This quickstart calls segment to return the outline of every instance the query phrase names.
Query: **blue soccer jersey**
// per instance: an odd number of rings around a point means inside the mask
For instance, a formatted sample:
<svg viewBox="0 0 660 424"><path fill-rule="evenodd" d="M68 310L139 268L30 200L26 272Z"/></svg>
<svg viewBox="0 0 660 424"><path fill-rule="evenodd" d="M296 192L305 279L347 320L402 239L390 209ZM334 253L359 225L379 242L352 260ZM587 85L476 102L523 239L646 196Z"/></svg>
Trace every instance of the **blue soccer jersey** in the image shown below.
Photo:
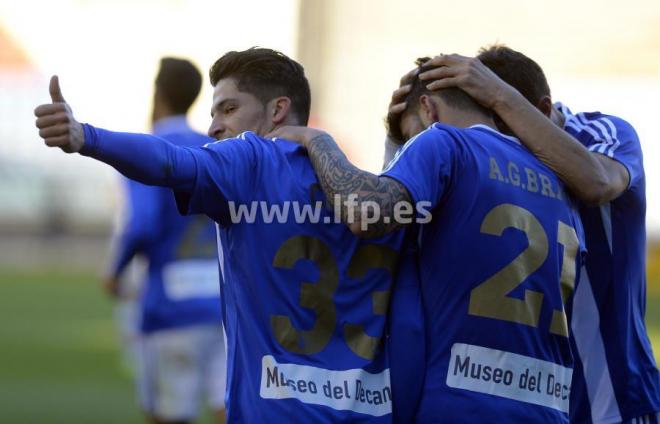
<svg viewBox="0 0 660 424"><path fill-rule="evenodd" d="M641 148L637 134L629 123L619 118L598 112L573 114L567 107L557 104L565 118L564 129L592 152L602 154L621 163L627 169L630 179L629 186L620 197L599 207L580 207L580 213L584 227L589 254L586 261L586 267L574 297L574 313L571 325L577 353L571 404L571 420L580 423L617 423L660 411L660 379L644 322L646 299L645 179Z"/></svg>
<svg viewBox="0 0 660 424"><path fill-rule="evenodd" d="M392 421L392 398L387 353L383 343L389 293L403 237L401 232L376 240L365 241L358 238L325 207L323 194L305 150L294 143L264 139L248 132L237 138L208 144L202 148L178 148L161 139L144 135L114 133L85 125L85 146L81 152L110 164L133 179L174 188L181 212L206 214L218 223L218 253L220 258L224 320L228 352L227 413L230 422L268 423L273 422L311 423L358 422L388 423Z"/></svg>
<svg viewBox="0 0 660 424"><path fill-rule="evenodd" d="M426 373L422 397L416 418L418 422L485 423L567 422L572 371L572 357L568 336L567 317L575 279L581 260L581 225L556 176L513 138L504 136L485 126L460 129L435 123L405 145L382 175L401 181L415 202L433 213L432 221L420 226L419 270L426 331Z"/></svg>
<svg viewBox="0 0 660 424"><path fill-rule="evenodd" d="M219 295L217 254L214 222L205 217L184 217L179 214L170 190L160 187L148 186L126 178L127 207L126 218L118 237L118 247L112 266L112 273L117 276L121 273L134 255L141 254L147 259L149 267L141 295L141 332L146 333L192 325L221 324L221 307ZM200 146L208 142L209 138L190 129L187 125L183 116L160 120L154 128L155 133L180 146Z"/></svg>
<svg viewBox="0 0 660 424"><path fill-rule="evenodd" d="M324 198L310 162L303 148L290 142L266 140L245 132L240 138L214 143L195 153L198 172L194 188L178 195L183 210L188 213L206 213L219 223L219 247L223 275L229 360L228 381L229 417L232 422L391 422L392 397L385 351L381 345L390 288L402 237L398 234L377 241L365 242L355 237L344 224L337 223L322 203Z"/></svg>
<svg viewBox="0 0 660 424"><path fill-rule="evenodd" d="M419 278L417 235L418 226L414 225L406 230L406 239L401 253L388 313L388 338L386 344L390 361L390 375L393 399L393 422L404 424L413 422L423 389L426 356L425 335L425 327Z"/></svg>

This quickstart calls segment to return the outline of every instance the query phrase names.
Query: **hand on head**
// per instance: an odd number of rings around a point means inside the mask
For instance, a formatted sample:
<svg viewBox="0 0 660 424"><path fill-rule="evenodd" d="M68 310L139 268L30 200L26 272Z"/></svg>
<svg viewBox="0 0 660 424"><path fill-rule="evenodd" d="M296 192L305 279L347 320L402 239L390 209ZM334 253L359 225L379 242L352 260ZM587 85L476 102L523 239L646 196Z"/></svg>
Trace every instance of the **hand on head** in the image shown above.
<svg viewBox="0 0 660 424"><path fill-rule="evenodd" d="M412 84L418 73L418 68L414 68L401 77L399 86L392 94L388 110L388 114L401 114L406 108L405 98L412 88Z"/></svg>
<svg viewBox="0 0 660 424"><path fill-rule="evenodd" d="M426 88L432 91L453 87L457 87L464 91L483 106L489 109L494 109L502 97L511 87L502 80L477 58L462 56L457 54L441 55L428 60L423 66L432 68L419 74L419 79L427 83Z"/></svg>
<svg viewBox="0 0 660 424"><path fill-rule="evenodd" d="M67 153L79 152L84 144L84 133L81 124L74 119L71 109L64 99L59 84L58 76L53 76L50 81L49 90L52 103L39 105L34 111L36 118L36 125L39 130L39 134L47 146L60 148Z"/></svg>
<svg viewBox="0 0 660 424"><path fill-rule="evenodd" d="M414 68L401 77L399 87L393 91L388 109L388 113L386 118L386 122L389 123L398 118L405 110L407 106L406 99L412 88L412 84L415 78L417 77L419 69L418 68ZM405 140L398 140L399 137L393 134L389 133L390 128L388 128L388 137L399 142L403 142Z"/></svg>

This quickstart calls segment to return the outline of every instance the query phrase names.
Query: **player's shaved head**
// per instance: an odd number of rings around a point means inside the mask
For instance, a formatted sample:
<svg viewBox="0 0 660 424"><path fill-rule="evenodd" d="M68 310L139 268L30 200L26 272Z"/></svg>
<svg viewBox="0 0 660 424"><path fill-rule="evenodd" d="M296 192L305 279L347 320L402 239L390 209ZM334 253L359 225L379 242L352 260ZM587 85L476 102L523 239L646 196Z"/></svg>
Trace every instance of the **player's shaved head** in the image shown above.
<svg viewBox="0 0 660 424"><path fill-rule="evenodd" d="M405 141L412 134L405 134L402 130L402 122L412 114L416 114L419 110L420 106L420 97L424 95L440 97L447 105L460 110L468 111L472 111L476 109L481 109L489 113L466 93L461 89L454 87L432 91L427 88L428 81L422 81L416 75L411 83L411 89L405 99L406 107L405 111L401 114L395 115L388 115L386 122L389 134L397 140ZM417 75L432 68L431 66L424 66L424 64L430 60L430 57L419 57L415 62L418 68Z"/></svg>
<svg viewBox="0 0 660 424"><path fill-rule="evenodd" d="M406 99L407 105L413 111L419 108L419 98L423 95L436 95L441 96L446 103L458 109L467 110L473 110L477 104L469 95L462 90L455 87L432 91L426 88L427 82L423 81L416 77L413 81L411 90ZM415 60L415 64L419 67L418 75L432 68L432 67L423 65L431 59L430 57L422 57Z"/></svg>
<svg viewBox="0 0 660 424"><path fill-rule="evenodd" d="M217 60L210 69L209 74L211 83L214 87L221 80L230 78L235 80L238 90L251 94L260 100L264 105L273 99L279 97L288 97L291 101L291 108L300 125L306 125L309 119L311 104L311 96L309 84L304 72L304 68L298 63L280 52L270 49L254 47L243 51L230 51Z"/></svg>

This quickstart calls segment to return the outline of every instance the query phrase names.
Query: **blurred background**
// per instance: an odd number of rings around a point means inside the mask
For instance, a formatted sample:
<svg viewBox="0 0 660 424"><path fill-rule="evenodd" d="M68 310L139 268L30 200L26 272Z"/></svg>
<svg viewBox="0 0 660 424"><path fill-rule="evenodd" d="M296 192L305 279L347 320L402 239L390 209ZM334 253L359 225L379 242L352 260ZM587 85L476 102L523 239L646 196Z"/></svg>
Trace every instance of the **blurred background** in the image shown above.
<svg viewBox="0 0 660 424"><path fill-rule="evenodd" d="M0 0L0 423L138 423L142 420L134 401L130 373L121 360L111 304L101 291L100 282L113 223L122 205L119 176L110 167L44 147L34 126L33 108L48 101L48 78L58 73L64 95L80 121L119 131L148 132L154 79L160 57L167 55L192 59L204 72L224 52L258 45L278 49L303 63L313 92L312 125L331 131L358 166L377 172L382 162L383 121L391 92L418 56L455 52L473 56L479 48L499 41L534 58L546 71L554 97L578 111L599 110L624 117L634 125L641 137L647 178L648 278L647 321L657 357L660 352L660 132L660 2L649 0L530 1L354 0L203 1L199 0L70 0L66 1ZM207 82L192 112L192 126L206 133L213 89Z"/></svg>

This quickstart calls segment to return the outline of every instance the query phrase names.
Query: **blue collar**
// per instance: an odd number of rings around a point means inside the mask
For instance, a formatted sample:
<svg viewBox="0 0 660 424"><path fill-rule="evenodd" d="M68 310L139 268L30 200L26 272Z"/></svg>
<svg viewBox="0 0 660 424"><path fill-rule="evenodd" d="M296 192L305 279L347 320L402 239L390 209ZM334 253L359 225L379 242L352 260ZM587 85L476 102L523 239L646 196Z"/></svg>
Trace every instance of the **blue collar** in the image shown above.
<svg viewBox="0 0 660 424"><path fill-rule="evenodd" d="M510 136L502 133L486 125L482 124L477 124L469 127L469 128L474 129L483 129L492 133L496 134L509 140L521 146L521 142L515 137Z"/></svg>

